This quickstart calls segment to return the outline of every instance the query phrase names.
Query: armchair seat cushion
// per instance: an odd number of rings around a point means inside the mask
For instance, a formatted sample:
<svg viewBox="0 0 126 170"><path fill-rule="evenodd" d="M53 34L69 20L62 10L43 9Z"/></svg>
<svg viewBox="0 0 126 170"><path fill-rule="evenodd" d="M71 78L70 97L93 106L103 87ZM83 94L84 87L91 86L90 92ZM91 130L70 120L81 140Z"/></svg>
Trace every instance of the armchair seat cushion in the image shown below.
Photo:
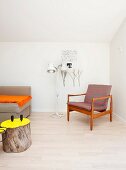
<svg viewBox="0 0 126 170"><path fill-rule="evenodd" d="M82 102L68 102L69 107L70 106L74 106L88 111L91 111L91 104L90 103ZM95 111L99 111L99 112L107 110L106 109L106 105L100 106L102 105L95 105L94 108Z"/></svg>

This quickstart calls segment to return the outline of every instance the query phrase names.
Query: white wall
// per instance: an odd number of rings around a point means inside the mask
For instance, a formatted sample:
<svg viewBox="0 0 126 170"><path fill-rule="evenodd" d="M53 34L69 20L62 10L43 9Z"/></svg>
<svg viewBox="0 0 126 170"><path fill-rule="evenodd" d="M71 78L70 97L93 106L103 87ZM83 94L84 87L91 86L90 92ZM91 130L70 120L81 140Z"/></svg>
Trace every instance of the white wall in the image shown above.
<svg viewBox="0 0 126 170"><path fill-rule="evenodd" d="M70 80L70 78L66 84L66 87L63 87L61 80L59 82L60 96L59 103L59 111L65 111L66 103L66 99L67 93L83 92L86 90L88 83L94 83L109 84L109 48L108 44L96 43L37 43L25 43L0 43L0 85L32 85L33 107L33 111L40 111L42 112L47 111L51 112L55 110L56 78L55 74L49 74L46 72L48 63L52 62L56 64L60 64L61 58L61 54L62 50L77 50L78 54L78 63L79 67L84 71L81 77L81 87L77 86L73 88L72 83Z"/></svg>
<svg viewBox="0 0 126 170"><path fill-rule="evenodd" d="M125 20L119 29L117 33L114 37L111 43L110 48L110 82L113 86L113 90L114 106L114 112L124 119L126 120L126 20Z"/></svg>

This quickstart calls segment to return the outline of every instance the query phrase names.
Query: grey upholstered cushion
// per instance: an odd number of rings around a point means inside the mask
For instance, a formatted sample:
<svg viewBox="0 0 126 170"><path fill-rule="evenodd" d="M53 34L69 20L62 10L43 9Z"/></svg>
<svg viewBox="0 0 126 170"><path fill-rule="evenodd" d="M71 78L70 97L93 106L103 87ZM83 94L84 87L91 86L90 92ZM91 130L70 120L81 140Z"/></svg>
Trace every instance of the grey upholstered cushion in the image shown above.
<svg viewBox="0 0 126 170"><path fill-rule="evenodd" d="M0 103L0 113L6 113L4 112L10 113L14 113L12 112L17 113L19 113L26 108L32 103L30 101L28 102L24 105L21 107L17 106L19 105L15 103Z"/></svg>
<svg viewBox="0 0 126 170"><path fill-rule="evenodd" d="M0 95L10 95L15 96L13 95L18 96L24 96L22 95L27 96L31 96L31 87L29 86L0 86Z"/></svg>

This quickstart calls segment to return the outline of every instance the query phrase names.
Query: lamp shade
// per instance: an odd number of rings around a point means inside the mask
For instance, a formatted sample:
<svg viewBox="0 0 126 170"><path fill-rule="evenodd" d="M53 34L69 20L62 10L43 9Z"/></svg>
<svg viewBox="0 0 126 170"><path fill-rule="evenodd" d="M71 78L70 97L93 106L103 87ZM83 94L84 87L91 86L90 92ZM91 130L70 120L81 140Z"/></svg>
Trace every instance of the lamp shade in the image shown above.
<svg viewBox="0 0 126 170"><path fill-rule="evenodd" d="M50 73L55 73L56 71L56 66L55 68L54 64L50 63L51 64L48 64L47 72Z"/></svg>

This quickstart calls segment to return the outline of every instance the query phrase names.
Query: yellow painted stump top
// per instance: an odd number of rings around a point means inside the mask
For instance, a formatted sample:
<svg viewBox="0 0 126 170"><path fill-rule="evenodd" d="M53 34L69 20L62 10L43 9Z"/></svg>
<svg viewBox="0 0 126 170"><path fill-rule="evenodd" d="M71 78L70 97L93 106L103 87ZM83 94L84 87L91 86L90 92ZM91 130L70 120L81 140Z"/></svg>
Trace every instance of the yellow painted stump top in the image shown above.
<svg viewBox="0 0 126 170"><path fill-rule="evenodd" d="M6 131L6 128L0 128L0 133L2 133Z"/></svg>
<svg viewBox="0 0 126 170"><path fill-rule="evenodd" d="M15 128L19 127L24 126L30 123L30 120L27 118L23 118L22 122L20 119L21 118L18 118L14 119L13 123L11 120L7 120L1 123L1 127L8 128Z"/></svg>

